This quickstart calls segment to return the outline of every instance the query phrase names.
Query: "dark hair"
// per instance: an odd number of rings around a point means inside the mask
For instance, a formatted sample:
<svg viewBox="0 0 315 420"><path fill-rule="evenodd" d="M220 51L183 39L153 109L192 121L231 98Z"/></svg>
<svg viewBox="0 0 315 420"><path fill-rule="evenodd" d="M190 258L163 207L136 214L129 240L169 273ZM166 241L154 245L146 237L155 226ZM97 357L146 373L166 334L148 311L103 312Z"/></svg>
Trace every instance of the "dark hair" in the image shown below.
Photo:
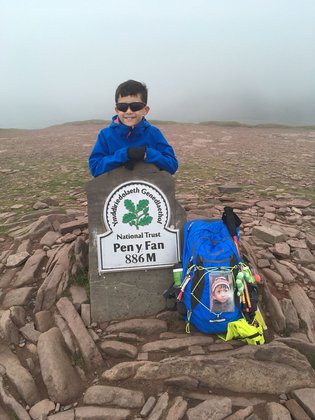
<svg viewBox="0 0 315 420"><path fill-rule="evenodd" d="M117 88L115 94L115 101L117 104L119 96L120 97L133 96L140 95L142 101L147 105L148 90L145 84L134 80L128 80L128 81L121 83Z"/></svg>

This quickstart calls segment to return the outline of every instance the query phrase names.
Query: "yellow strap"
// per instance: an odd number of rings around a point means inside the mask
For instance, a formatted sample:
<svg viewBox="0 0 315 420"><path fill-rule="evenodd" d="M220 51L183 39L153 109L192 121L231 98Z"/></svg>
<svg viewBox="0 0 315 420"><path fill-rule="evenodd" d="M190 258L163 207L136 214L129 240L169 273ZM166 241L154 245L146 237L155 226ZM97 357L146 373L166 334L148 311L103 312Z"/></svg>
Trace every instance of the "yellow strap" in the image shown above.
<svg viewBox="0 0 315 420"><path fill-rule="evenodd" d="M192 312L193 311L187 311L187 315L186 328L186 333L189 334L190 334L190 320Z"/></svg>

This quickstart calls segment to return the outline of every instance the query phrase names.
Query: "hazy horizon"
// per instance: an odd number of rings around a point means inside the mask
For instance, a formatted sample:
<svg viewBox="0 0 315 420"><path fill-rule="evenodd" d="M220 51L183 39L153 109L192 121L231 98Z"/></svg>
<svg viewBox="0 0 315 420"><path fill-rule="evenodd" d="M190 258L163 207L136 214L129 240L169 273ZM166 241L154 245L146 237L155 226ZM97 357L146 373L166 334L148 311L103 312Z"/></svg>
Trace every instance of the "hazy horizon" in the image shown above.
<svg viewBox="0 0 315 420"><path fill-rule="evenodd" d="M219 3L206 0L197 0L193 3L187 0L162 0L148 3L144 0L127 1L71 0L65 2L58 0L44 2L15 0L0 0L1 9L0 22L1 69L0 98L0 128L41 128L73 121L97 119L110 120L114 113L114 93L118 84L130 78L145 82L149 90L150 120L185 122L222 121L235 121L252 125L260 123L274 123L292 125L315 125L315 119L315 2L308 0L267 0L263 2L258 0L223 0Z"/></svg>

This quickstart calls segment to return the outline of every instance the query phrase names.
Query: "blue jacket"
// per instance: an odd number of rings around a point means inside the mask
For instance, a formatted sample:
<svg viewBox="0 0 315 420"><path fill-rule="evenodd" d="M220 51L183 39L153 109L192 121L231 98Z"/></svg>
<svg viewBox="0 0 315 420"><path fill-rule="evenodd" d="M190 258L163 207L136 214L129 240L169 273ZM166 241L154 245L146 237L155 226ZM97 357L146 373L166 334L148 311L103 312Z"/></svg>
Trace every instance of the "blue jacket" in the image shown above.
<svg viewBox="0 0 315 420"><path fill-rule="evenodd" d="M153 126L143 117L142 121L133 127L126 126L120 122L117 116L114 116L110 125L100 131L96 142L89 158L89 165L92 176L96 177L104 173L121 166L129 160L127 153L128 147L147 146L145 162L155 164L160 170L164 170L174 174L178 168L178 162L175 156L173 149L168 143L159 129Z"/></svg>

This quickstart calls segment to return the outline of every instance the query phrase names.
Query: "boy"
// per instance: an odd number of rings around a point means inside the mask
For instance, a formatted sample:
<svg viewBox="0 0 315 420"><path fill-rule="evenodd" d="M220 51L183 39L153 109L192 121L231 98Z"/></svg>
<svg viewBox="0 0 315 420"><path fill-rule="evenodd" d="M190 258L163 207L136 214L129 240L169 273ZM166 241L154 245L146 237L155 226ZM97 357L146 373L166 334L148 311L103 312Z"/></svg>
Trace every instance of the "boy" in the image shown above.
<svg viewBox="0 0 315 420"><path fill-rule="evenodd" d="M233 311L234 307L233 297L228 280L224 277L217 277L212 281L211 292L211 304L210 308L211 312L219 313L224 312L229 312Z"/></svg>
<svg viewBox="0 0 315 420"><path fill-rule="evenodd" d="M168 143L159 129L151 125L145 118L150 109L147 103L147 98L148 94L146 85L133 80L128 80L118 86L115 95L116 106L115 109L117 115L113 117L112 122L109 127L102 129L99 134L95 145L89 158L89 165L91 173L95 177L123 165L128 169L132 170L137 161L142 161L155 164L161 170L165 170L172 174L176 172L178 165L173 149Z"/></svg>

